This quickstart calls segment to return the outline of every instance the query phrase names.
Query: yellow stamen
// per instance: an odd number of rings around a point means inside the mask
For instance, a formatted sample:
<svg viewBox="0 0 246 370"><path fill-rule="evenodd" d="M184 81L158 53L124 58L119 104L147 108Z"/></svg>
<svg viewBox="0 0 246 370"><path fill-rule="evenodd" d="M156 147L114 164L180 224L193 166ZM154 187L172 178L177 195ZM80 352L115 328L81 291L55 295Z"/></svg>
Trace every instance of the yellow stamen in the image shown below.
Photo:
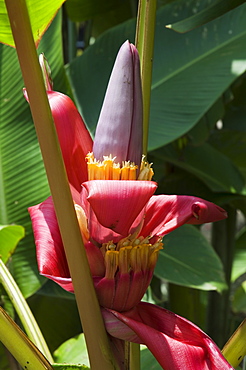
<svg viewBox="0 0 246 370"><path fill-rule="evenodd" d="M141 245L140 253L141 263L141 269L142 271L146 271L148 269L149 265L149 259L151 252L150 254L150 250L151 244L145 244Z"/></svg>
<svg viewBox="0 0 246 370"><path fill-rule="evenodd" d="M133 165L130 165L129 172L129 180L136 180L137 178L136 179L136 174L137 166Z"/></svg>
<svg viewBox="0 0 246 370"><path fill-rule="evenodd" d="M120 270L121 274L128 273L130 268L129 261L129 257L131 249L132 249L131 246L127 246L129 247L124 247L119 250L119 272Z"/></svg>
<svg viewBox="0 0 246 370"><path fill-rule="evenodd" d="M130 255L130 264L133 271L136 272L141 271L141 265L140 250L140 246L136 246L132 248Z"/></svg>
<svg viewBox="0 0 246 370"><path fill-rule="evenodd" d="M126 273L131 271L138 272L140 271L145 272L150 269L153 269L156 263L158 257L158 253L161 248L162 250L163 243L159 240L153 245L149 243L149 237L144 238L142 235L137 238L132 239L130 234L128 237L121 239L116 245L111 241L102 245L101 250L104 256L105 260L106 270L109 269L107 275L108 276L112 276L113 272L112 271L116 272L118 268L121 273ZM114 268L108 263L110 262L115 263ZM112 262L113 258L115 262ZM112 260L109 260L110 257Z"/></svg>
<svg viewBox="0 0 246 370"><path fill-rule="evenodd" d="M112 179L115 180L120 180L121 169L119 163L116 164L115 162L113 165L113 170Z"/></svg>
<svg viewBox="0 0 246 370"><path fill-rule="evenodd" d="M121 180L129 180L129 162L124 162L121 169Z"/></svg>
<svg viewBox="0 0 246 370"><path fill-rule="evenodd" d="M88 169L88 179L91 180L137 180L137 171L138 166L135 165L135 163L128 161L124 161L120 167L120 164L115 162L116 158L111 156L104 156L103 161L97 161L94 157L93 153L89 153L86 157ZM150 181L154 173L151 167L152 164L148 164L143 157L142 161L139 175L138 180L145 180Z"/></svg>
<svg viewBox="0 0 246 370"><path fill-rule="evenodd" d="M162 248L163 250L163 244L160 238L156 243L151 246L151 252L149 258L149 268L154 268L156 264L158 258L159 252Z"/></svg>
<svg viewBox="0 0 246 370"><path fill-rule="evenodd" d="M109 279L114 279L116 271L117 271L119 263L119 253L116 251L107 251L105 255L105 262L106 270L105 277Z"/></svg>
<svg viewBox="0 0 246 370"><path fill-rule="evenodd" d="M153 251L152 252L149 257L148 266L149 269L151 269L155 267L158 257L159 253L159 250L162 249L162 248L158 249L157 249Z"/></svg>
<svg viewBox="0 0 246 370"><path fill-rule="evenodd" d="M113 165L113 160L111 158L107 157L106 159L105 157L103 163L105 175L105 179L108 180L112 179Z"/></svg>
<svg viewBox="0 0 246 370"><path fill-rule="evenodd" d="M138 178L138 180L142 180L149 181L151 180L154 174L154 172L151 166L152 166L152 163L149 164L146 160L145 162L145 156L143 156L141 164L140 171Z"/></svg>

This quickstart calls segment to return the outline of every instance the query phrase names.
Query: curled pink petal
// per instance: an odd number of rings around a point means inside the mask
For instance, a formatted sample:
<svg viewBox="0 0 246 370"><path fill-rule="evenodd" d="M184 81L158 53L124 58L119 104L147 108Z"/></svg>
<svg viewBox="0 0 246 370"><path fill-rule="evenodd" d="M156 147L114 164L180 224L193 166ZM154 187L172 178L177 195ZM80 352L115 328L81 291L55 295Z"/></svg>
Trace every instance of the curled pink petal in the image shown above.
<svg viewBox="0 0 246 370"><path fill-rule="evenodd" d="M199 224L221 220L227 217L226 212L218 206L208 201L196 197L190 196L168 195L159 195L151 197L146 208L146 214L142 232L143 236L152 235L163 236L186 223L191 224Z"/></svg>
<svg viewBox="0 0 246 370"><path fill-rule="evenodd" d="M110 335L120 339L144 344L148 347L160 364L166 370L178 370L182 369L189 370L233 370L233 367L227 362L214 342L200 329L195 325L187 320L169 311L149 303L141 302L132 310L122 313L107 309L102 309L104 319L106 328Z"/></svg>
<svg viewBox="0 0 246 370"><path fill-rule="evenodd" d="M92 150L92 139L77 109L71 99L67 95L52 91L47 92L58 136L69 181L78 191L80 191L82 182L87 181L87 164L85 158L88 153Z"/></svg>
<svg viewBox="0 0 246 370"><path fill-rule="evenodd" d="M41 274L44 275L54 276L62 278L66 278L70 277L68 266L59 229L51 196L48 199L41 203L28 209L31 217L35 240L36 246L38 267Z"/></svg>
<svg viewBox="0 0 246 370"><path fill-rule="evenodd" d="M218 206L214 204L207 201L201 199L197 199L197 201L193 204L192 205L191 209L194 217L188 222L194 224L199 224L209 222L213 222L221 220L227 217L227 214L225 210Z"/></svg>
<svg viewBox="0 0 246 370"><path fill-rule="evenodd" d="M93 212L97 220L98 228L100 225L122 236L128 236L131 226L133 225L136 218L145 207L152 195L156 189L156 183L149 181L140 181L94 180L83 183L83 187L87 190L87 200L91 207L91 212ZM101 239L99 230L96 230L99 232L98 236L92 234L92 230L89 222L89 231L92 238L99 242L98 237ZM90 215L89 221L94 218Z"/></svg>

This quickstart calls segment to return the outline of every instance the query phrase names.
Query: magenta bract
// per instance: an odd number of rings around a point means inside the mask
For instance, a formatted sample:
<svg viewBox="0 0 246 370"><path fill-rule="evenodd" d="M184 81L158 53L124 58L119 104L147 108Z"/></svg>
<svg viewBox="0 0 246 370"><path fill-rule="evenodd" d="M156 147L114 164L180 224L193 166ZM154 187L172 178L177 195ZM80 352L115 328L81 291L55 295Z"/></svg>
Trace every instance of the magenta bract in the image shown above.
<svg viewBox="0 0 246 370"><path fill-rule="evenodd" d="M109 309L102 309L102 311L107 330L112 336L128 341L142 344L146 344L164 370L232 370L234 369L226 360L215 343L198 327L184 318L169 311L154 305L142 301L137 307L127 312L120 313Z"/></svg>

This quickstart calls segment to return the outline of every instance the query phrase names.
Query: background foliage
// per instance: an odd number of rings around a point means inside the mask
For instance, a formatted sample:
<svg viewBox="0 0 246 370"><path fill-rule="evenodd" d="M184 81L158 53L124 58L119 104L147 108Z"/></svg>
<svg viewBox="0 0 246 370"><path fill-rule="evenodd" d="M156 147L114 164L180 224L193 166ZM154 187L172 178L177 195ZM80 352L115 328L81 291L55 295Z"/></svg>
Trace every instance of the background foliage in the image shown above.
<svg viewBox="0 0 246 370"><path fill-rule="evenodd" d="M222 6L223 1L196 0L163 0L158 2L151 102L149 145L149 160L153 161L159 193L195 195L210 200L227 209L229 219L199 229L189 225L173 232L164 239L165 248L160 254L155 276L145 298L175 311L199 325L222 347L246 313L246 229L245 225L246 205L245 190L246 168L246 107L245 103L246 81L245 75L246 63L246 5L244 1L237 1L228 8ZM73 339L57 349L66 340L80 334L81 328L74 298L53 283L40 277L37 270L33 238L27 208L45 199L50 194L28 105L22 95L23 83L15 49L0 43L0 225L22 225L25 229L25 236L10 259L6 259L9 268L31 307L51 350L55 352L56 362L66 362L67 348L76 350L77 339ZM121 44L127 39L134 42L137 1L129 0L112 0L105 2L98 0L67 0L52 22L39 45L38 52L44 52L50 64L55 90L69 94L74 100L93 136L108 80L116 54ZM143 354L143 370L150 362L153 369L159 368L144 349ZM5 293L1 288L1 304L15 317ZM10 369L6 359L0 352L0 369ZM169 24L188 32L180 34L164 26ZM34 19L48 25L61 1L46 20ZM0 22L0 36L6 31L7 23ZM51 3L47 0L42 2L43 14ZM2 0L0 6L0 17L6 17ZM84 357L74 356L78 364L86 362ZM37 1L28 1L29 8L37 6ZM22 235L20 229L16 229L20 239ZM0 239L3 232L7 227L0 229ZM14 252L11 246L8 253Z"/></svg>

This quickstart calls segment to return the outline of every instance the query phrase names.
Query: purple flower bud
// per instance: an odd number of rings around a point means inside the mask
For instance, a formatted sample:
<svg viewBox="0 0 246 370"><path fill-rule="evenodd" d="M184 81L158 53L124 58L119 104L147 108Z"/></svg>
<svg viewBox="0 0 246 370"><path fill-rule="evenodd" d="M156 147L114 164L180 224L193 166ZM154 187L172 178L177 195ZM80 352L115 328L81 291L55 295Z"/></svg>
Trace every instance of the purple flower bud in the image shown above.
<svg viewBox="0 0 246 370"><path fill-rule="evenodd" d="M121 47L119 51L111 74L100 115L96 130L93 148L94 157L98 160L103 160L103 156L107 156L111 155L116 158L116 162L130 161L140 166L142 156L143 124L143 114L142 93L140 73L140 65L138 52L135 46L126 41Z"/></svg>

